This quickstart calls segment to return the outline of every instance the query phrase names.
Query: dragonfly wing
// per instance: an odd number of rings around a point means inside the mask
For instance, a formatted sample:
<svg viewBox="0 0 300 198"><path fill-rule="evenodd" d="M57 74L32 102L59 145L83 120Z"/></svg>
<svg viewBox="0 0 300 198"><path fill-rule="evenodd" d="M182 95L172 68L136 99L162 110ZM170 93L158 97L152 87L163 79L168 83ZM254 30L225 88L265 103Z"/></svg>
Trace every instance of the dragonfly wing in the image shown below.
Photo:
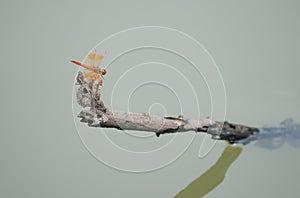
<svg viewBox="0 0 300 198"><path fill-rule="evenodd" d="M100 62L103 60L104 56L104 54L99 54L101 55L97 55L95 59L95 66L98 67L100 66Z"/></svg>
<svg viewBox="0 0 300 198"><path fill-rule="evenodd" d="M95 65L96 51L95 49L93 52L88 55L88 65L92 66L93 67Z"/></svg>

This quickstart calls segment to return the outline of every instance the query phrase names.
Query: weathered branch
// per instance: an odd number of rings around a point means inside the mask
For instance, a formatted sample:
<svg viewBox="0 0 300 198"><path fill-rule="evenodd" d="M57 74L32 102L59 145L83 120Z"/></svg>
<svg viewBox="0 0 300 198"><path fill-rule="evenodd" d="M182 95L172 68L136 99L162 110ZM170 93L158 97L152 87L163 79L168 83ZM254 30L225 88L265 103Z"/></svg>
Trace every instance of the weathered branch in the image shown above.
<svg viewBox="0 0 300 198"><path fill-rule="evenodd" d="M234 124L227 122L219 122L208 118L199 120L186 118L180 115L177 117L165 117L143 113L124 112L124 111L113 110L106 108L101 100L99 88L101 87L98 81L93 81L84 77L83 73L79 71L77 78L77 85L79 86L77 90L77 103L83 107L89 107L81 111L78 116L81 120L79 121L86 123L91 127L104 127L115 128L121 130L132 130L154 132L158 136L167 133L188 132L186 131L204 132L210 134L215 139L226 140L231 143L235 143L239 140L247 138L259 132L259 130L254 127L250 127L238 124Z"/></svg>

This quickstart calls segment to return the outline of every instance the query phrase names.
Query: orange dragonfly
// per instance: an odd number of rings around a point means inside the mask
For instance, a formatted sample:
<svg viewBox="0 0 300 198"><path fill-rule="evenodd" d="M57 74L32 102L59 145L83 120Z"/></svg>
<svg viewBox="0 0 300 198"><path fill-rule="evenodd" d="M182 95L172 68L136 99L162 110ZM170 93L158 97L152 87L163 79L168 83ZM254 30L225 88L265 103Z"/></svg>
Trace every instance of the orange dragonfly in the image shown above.
<svg viewBox="0 0 300 198"><path fill-rule="evenodd" d="M87 78L93 80L98 81L101 86L103 81L102 82L103 75L105 75L107 73L105 69L101 69L99 65L100 65L100 63L103 59L106 53L106 51L102 54L96 54L96 49L94 49L94 51L88 55L88 65L84 64L74 60L71 60L71 62L88 70L84 74L85 78Z"/></svg>

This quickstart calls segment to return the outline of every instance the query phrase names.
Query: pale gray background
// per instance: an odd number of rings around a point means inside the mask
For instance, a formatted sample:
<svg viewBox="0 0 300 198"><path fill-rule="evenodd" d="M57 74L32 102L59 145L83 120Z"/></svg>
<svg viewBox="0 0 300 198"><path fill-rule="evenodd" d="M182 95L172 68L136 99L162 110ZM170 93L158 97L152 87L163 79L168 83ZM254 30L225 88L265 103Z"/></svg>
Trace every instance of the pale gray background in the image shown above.
<svg viewBox="0 0 300 198"><path fill-rule="evenodd" d="M1 88L0 163L0 197L171 197L206 170L216 161L225 145L220 143L205 160L197 158L199 143L195 140L191 147L178 161L159 171L142 174L135 174L117 171L102 164L89 154L81 142L74 125L71 105L73 82L77 69L68 62L71 58L82 59L94 45L111 34L130 27L146 25L157 25L175 28L191 35L203 44L211 53L218 65L224 78L227 94L227 119L256 126L267 124L275 124L289 116L300 122L299 103L300 96L299 83L299 47L300 42L299 13L299 1L213 1L209 2L187 1L183 2L175 1L162 2L158 1L143 2L139 1L83 1L79 4L72 1L0 1L1 32L0 30L1 77L0 84ZM223 183L210 193L207 197L299 197L300 164L299 151L286 145L275 151L265 150L250 145L245 147L241 155L230 168ZM109 85L109 76L105 82Z"/></svg>

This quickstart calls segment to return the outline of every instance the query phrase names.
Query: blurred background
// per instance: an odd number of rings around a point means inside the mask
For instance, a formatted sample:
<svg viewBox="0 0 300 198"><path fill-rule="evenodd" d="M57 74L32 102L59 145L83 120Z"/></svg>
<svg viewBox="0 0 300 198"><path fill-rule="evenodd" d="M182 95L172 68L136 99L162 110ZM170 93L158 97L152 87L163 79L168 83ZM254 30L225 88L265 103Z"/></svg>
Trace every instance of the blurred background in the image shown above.
<svg viewBox="0 0 300 198"><path fill-rule="evenodd" d="M299 80L300 69L299 65L300 33L299 17L300 3L296 1L184 1L84 1L76 3L72 1L0 1L1 29L0 33L1 75L0 82L1 92L0 159L0 197L172 197L212 166L218 160L227 144L223 142L218 143L204 159L197 156L203 135L197 135L189 148L178 160L168 166L156 171L138 174L119 171L101 163L88 152L77 133L73 118L72 107L72 93L74 81L78 69L69 63L70 59L82 60L95 45L112 34L131 27L150 25L164 26L177 29L190 35L203 44L213 57L221 72L226 89L227 101L226 120L246 124L250 126L277 125L288 116L300 123L299 102L300 97ZM259 147L249 143L230 167L223 182L206 196L209 197L298 197L300 176L300 151L286 143L275 150ZM105 97L109 97L111 82L109 75L113 76L118 64L126 63L128 67L135 58L152 55L166 57L149 50L137 52L127 60L116 62L112 65L104 84ZM202 117L209 115L210 108L206 108L207 99L204 98ZM131 105L133 110L138 111L149 108ZM136 100L140 101L144 94L140 92ZM119 143L126 145L126 137ZM192 109L186 116L193 115ZM118 141L118 134L112 134Z"/></svg>

